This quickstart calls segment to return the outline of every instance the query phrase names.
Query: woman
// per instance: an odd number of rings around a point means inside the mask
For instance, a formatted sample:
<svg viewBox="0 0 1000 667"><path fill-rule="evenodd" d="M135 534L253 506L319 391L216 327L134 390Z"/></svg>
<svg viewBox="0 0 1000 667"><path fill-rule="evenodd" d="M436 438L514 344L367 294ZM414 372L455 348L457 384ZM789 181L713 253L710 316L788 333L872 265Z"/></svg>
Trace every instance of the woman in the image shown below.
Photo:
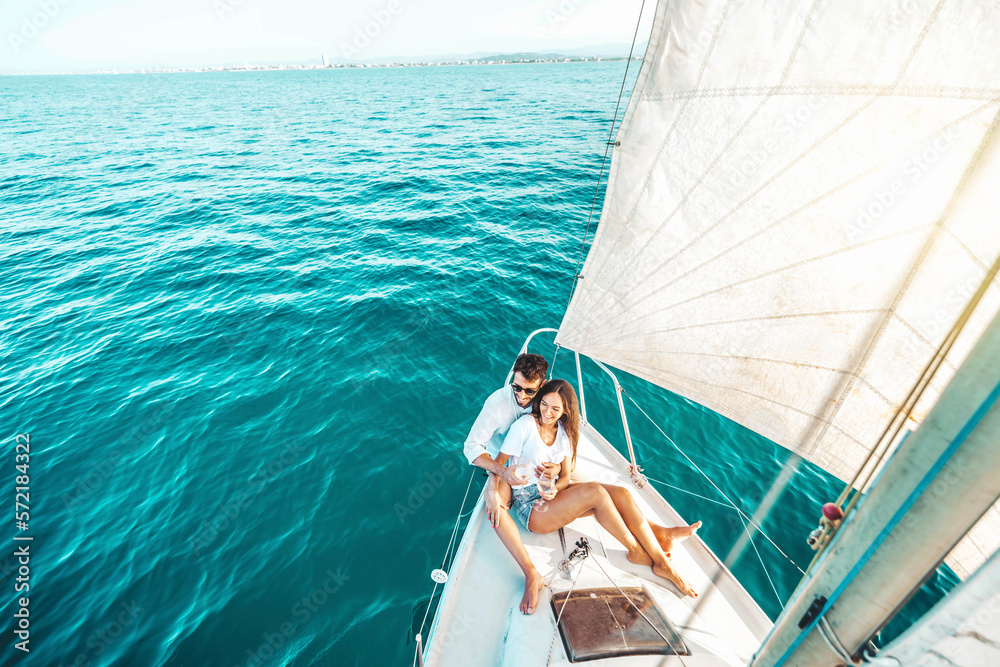
<svg viewBox="0 0 1000 667"><path fill-rule="evenodd" d="M512 505L518 518L530 532L549 533L565 526L578 517L593 515L602 526L626 547L630 562L652 566L654 574L671 580L685 595L696 597L697 593L674 571L651 525L645 520L628 491L619 487L611 487L620 498L615 502L605 485L594 482L570 483L569 472L574 466L579 435L579 416L577 399L573 389L565 380L548 381L536 394L530 414L522 416L510 427L496 461L502 466L511 458L513 465L526 466L522 471L534 471L539 480L554 482L554 490L549 490L543 495L534 481L512 487ZM698 524L675 530L659 527L672 542L692 534ZM527 590L520 609L524 612L530 594Z"/></svg>

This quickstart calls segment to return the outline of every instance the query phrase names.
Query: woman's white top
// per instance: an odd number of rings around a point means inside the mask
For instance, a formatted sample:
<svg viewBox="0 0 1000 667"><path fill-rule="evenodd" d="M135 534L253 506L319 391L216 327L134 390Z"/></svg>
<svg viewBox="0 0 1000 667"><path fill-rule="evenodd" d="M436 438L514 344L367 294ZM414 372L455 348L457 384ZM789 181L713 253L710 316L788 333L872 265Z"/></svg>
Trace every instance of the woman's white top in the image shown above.
<svg viewBox="0 0 1000 667"><path fill-rule="evenodd" d="M530 470L529 479L534 478L534 469L543 462L554 463L562 463L564 457L572 457L572 446L562 424L558 422L556 438L552 446L547 446L543 441L537 427L535 418L529 414L521 417L510 426L500 451L511 456L509 465L528 465ZM536 482L532 481L512 488L522 488Z"/></svg>

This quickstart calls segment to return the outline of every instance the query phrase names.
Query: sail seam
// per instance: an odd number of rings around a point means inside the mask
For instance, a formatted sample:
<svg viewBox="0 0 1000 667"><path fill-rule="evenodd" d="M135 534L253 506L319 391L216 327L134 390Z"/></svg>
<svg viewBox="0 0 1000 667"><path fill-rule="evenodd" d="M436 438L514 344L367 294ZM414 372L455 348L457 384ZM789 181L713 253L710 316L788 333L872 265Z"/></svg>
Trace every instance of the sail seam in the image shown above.
<svg viewBox="0 0 1000 667"><path fill-rule="evenodd" d="M822 311L803 313L794 313L744 318L729 320L719 320L694 324L648 332L648 335L659 334L717 325L736 324L747 322L792 319L806 317L823 317L835 315L858 315L884 313L890 312L890 308L877 308L873 309L844 310L836 311Z"/></svg>
<svg viewBox="0 0 1000 667"><path fill-rule="evenodd" d="M987 145L991 142L1000 121L1000 110L998 110L983 135L944 208L932 233L925 244L899 289L895 298L890 306L891 312L895 316L900 303L907 294L916 275L936 242L943 234L946 227L946 222L951 214L959 195L967 185L972 173L978 168ZM863 370L867 365L887 326L889 319L885 317L867 347L857 367ZM849 382L831 409L831 419L835 417L845 398L853 387L853 382ZM825 428L818 434L811 449L810 454L818 447L825 433ZM880 443L875 442L869 451L873 453ZM866 461L856 476L860 476L868 462Z"/></svg>
<svg viewBox="0 0 1000 667"><path fill-rule="evenodd" d="M698 265L664 285L638 298L636 303L640 303L687 276L691 273L704 267L804 211L820 203L844 188L869 175L889 162L889 157L839 184L810 201ZM809 152L841 129L861 111L876 100L872 100L863 106L785 167L774 175L701 234L688 247L708 234L733 213L766 188L775 182L780 176ZM991 103L986 103L936 130L933 134L922 137L907 146L908 150L964 122L990 106ZM600 313L592 315L592 321L605 316L612 309L608 306ZM661 309L644 315L632 322L640 321L646 317L667 310ZM663 262L653 271L647 275L652 276L667 263ZM607 337L591 340L595 344L602 342ZM676 253L671 259L675 258L680 253Z"/></svg>
<svg viewBox="0 0 1000 667"><path fill-rule="evenodd" d="M946 223L944 229L945 233L953 239L955 243L961 247L975 264L982 270L984 274L989 272L990 268L957 236L954 231L949 228ZM993 277L992 284L1000 289L1000 275Z"/></svg>
<svg viewBox="0 0 1000 667"><path fill-rule="evenodd" d="M879 237L863 242L804 259L782 267L748 277L742 280L731 283L710 291L702 293L646 313L639 319L633 320L632 324L655 315L658 315L690 302L762 279L776 275L862 248L912 234L930 227L934 223L928 223L916 227ZM636 300L636 304L640 303L649 298L673 283L669 283L646 296ZM748 238L724 252L728 252L748 242L752 237ZM701 267L700 266L673 280L676 282ZM624 336L621 340L633 338L645 334L633 334ZM775 226L778 222L761 230L762 232ZM796 215L797 211L789 216Z"/></svg>
<svg viewBox="0 0 1000 667"><path fill-rule="evenodd" d="M709 234L732 215L768 187L819 146L845 127L861 113L875 102L874 98L857 109L838 125L791 161L736 205L721 218L715 222L684 247L655 267L648 275L654 275L679 255ZM794 212L754 234L735 246L728 248L727 252L739 246L774 226L830 196L835 192L861 178L864 172L824 193ZM683 278L685 274L662 286L642 297L639 301L649 298L665 289L674 282ZM706 264L716 259L712 257Z"/></svg>
<svg viewBox="0 0 1000 667"><path fill-rule="evenodd" d="M904 281L890 306L891 316L884 317L868 343L857 365L859 375L868 364L878 345L889 323L893 318L917 271L932 247L938 235L938 231L932 231L919 256ZM897 77L895 82L897 85L901 81L913 58L921 46L932 25L936 20L945 0L940 0L926 21ZM829 418L831 423L836 417L855 383L853 378L848 380L831 407ZM829 427L829 422L820 427L807 451L810 456L819 448ZM879 443L873 443L868 449L870 453Z"/></svg>
<svg viewBox="0 0 1000 667"><path fill-rule="evenodd" d="M626 221L632 219L638 207L642 194L648 189L652 174L652 169L659 161L687 106L687 101L673 118L670 126L664 134L664 138L650 164L650 168L645 170L646 175L638 194L628 213L625 217ZM700 66L695 85L700 85L717 40L728 17L729 10L735 0L729 0L724 7L706 53L705 57ZM612 246L617 245L621 239L624 232L624 224L618 234L612 242ZM595 267L595 273L602 273L606 264L606 258L599 267ZM594 246L597 242L597 234L595 234ZM600 233L600 226L597 232Z"/></svg>
<svg viewBox="0 0 1000 667"><path fill-rule="evenodd" d="M631 258L620 270L608 289L612 289L619 283L621 278L636 263L636 258L642 255L652 241L685 203L691 194L704 180L722 156L742 133L771 97L770 94L763 99L735 133L700 177L687 191L671 212L646 240L644 244L637 251L633 253ZM910 63L923 42L932 24L936 18L945 0L941 0L925 22L896 78L895 84L898 85ZM805 18L802 29L783 70L778 83L773 89L780 88L787 76L818 5L818 0L811 5L809 12ZM706 234L710 232L714 226L694 239L658 266L658 270L689 248ZM631 218L632 214L648 184L651 172L647 176L646 180L627 219ZM874 100L861 108L867 108ZM606 260L599 269L603 270ZM857 115L859 109L850 119ZM622 233L624 233L624 225L622 225ZM600 315L602 316L608 311L606 310ZM841 127L848 122L844 121ZM622 238L620 233L618 239ZM670 130L667 135L669 138Z"/></svg>
<svg viewBox="0 0 1000 667"><path fill-rule="evenodd" d="M759 357L731 355L656 349L647 349L646 353L653 354L699 356L726 359L765 362L801 368L807 368L841 374L849 374L853 371L806 363ZM895 403L874 386L868 379L862 376L858 379L889 406L895 407ZM609 349L608 353L627 352L623 350Z"/></svg>
<svg viewBox="0 0 1000 667"><path fill-rule="evenodd" d="M935 344L931 341L907 320L900 316L899 313L892 313L896 321L902 325L925 345L931 349L932 351L936 349ZM941 363L946 366L953 372L958 369L956 365L946 357Z"/></svg>
<svg viewBox="0 0 1000 667"><path fill-rule="evenodd" d="M693 193L713 170L718 162L727 154L738 138L740 138L770 99L769 95L761 100L733 133L707 166L702 171L697 180L689 187L670 213L658 226L626 263L619 267L617 277L613 280L612 287L618 284L620 280L636 262L636 258L643 254L651 242L684 205ZM820 0L814 0L804 20L803 25L792 48L775 88L780 87L785 80L801 45ZM634 203L626 220L631 219L649 184L652 174L652 167L656 165L663 150L682 114L678 113L671 128L666 134L660 150L647 173L643 186L638 192ZM689 245L677 252L683 252ZM615 245L621 237L620 233ZM604 265L599 270L603 271Z"/></svg>
<svg viewBox="0 0 1000 667"><path fill-rule="evenodd" d="M897 97L937 98L960 100L967 99L994 101L1000 96L1000 89L960 87L897 86L892 84L880 85L815 85L767 87L759 86L753 87L713 88L683 90L643 95L638 98L638 102L652 102L729 97L786 96L790 97L818 95Z"/></svg>
<svg viewBox="0 0 1000 667"><path fill-rule="evenodd" d="M817 422L826 423L832 428L867 452L865 444L835 424L829 423L826 419L794 406L786 404L772 398L754 393L741 388L723 385L689 377L673 371L664 370L659 371L694 383L716 388L729 390L747 395L787 409ZM729 411L712 401L706 401L702 404L726 416ZM649 366L636 362L630 362L634 368L644 368L652 370ZM614 364L619 368L628 371L628 367L620 364ZM792 451L799 453L796 448L788 447Z"/></svg>
<svg viewBox="0 0 1000 667"><path fill-rule="evenodd" d="M922 46L932 26L936 22L942 8L946 0L940 0L930 14L925 22L923 27L914 44L896 79L895 83L897 84L901 81L916 55L918 51Z"/></svg>

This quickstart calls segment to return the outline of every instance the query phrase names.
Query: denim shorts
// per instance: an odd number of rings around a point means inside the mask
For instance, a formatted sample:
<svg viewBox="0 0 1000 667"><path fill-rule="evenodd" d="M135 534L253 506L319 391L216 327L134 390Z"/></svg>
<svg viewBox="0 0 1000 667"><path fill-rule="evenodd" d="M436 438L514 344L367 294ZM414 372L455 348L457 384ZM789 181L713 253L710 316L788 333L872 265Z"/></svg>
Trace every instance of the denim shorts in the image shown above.
<svg viewBox="0 0 1000 667"><path fill-rule="evenodd" d="M535 483L524 487L511 489L512 495L512 508L524 527L530 531L528 527L530 515L535 503L542 498Z"/></svg>

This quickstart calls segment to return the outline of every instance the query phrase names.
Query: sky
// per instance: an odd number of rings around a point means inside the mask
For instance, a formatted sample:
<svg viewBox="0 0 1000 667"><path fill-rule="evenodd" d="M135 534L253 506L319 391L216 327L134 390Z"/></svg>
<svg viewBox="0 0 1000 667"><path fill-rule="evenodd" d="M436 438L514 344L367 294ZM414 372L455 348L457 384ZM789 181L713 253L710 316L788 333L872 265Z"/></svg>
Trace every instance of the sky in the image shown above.
<svg viewBox="0 0 1000 667"><path fill-rule="evenodd" d="M480 53L501 53L569 49L631 42L643 0L5 0L0 6L0 73L40 73L164 67L195 67L230 64L317 62L325 53L331 61L367 62L394 57L402 59ZM638 43L646 41L655 5L654 0L646 0Z"/></svg>

